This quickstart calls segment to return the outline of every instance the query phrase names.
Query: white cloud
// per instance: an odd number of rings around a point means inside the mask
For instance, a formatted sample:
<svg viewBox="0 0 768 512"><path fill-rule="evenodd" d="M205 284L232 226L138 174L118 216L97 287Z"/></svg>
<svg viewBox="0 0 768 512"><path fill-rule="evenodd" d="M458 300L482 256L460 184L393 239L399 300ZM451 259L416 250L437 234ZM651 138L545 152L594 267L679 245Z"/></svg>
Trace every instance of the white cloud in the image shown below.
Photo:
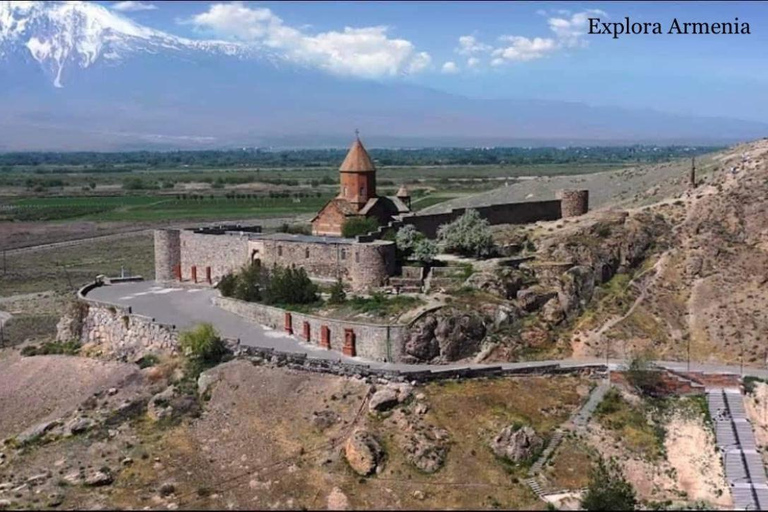
<svg viewBox="0 0 768 512"><path fill-rule="evenodd" d="M558 49L558 44L554 39L537 37L532 39L520 36L502 36L501 40L509 44L506 46L495 49L492 54L495 57L511 61L528 61L541 58L553 52Z"/></svg>
<svg viewBox="0 0 768 512"><path fill-rule="evenodd" d="M425 52L417 52L414 45L409 40L392 38L387 35L388 26L377 26L357 28L346 27L341 31L332 31L314 34L286 25L283 20L267 8L249 7L240 2L210 5L208 10L185 21L199 29L209 30L221 36L233 38L278 50L293 61L314 66L332 73L365 77L378 77L420 72L431 65L431 56Z"/></svg>
<svg viewBox="0 0 768 512"><path fill-rule="evenodd" d="M138 1L126 0L128 1L120 1L113 4L110 7L115 10L125 12L145 11L149 10L153 10L158 9L156 5L149 3Z"/></svg>
<svg viewBox="0 0 768 512"><path fill-rule="evenodd" d="M480 60L478 58L474 57L470 57L467 61L467 67L471 68L475 68L476 67L480 64Z"/></svg>
<svg viewBox="0 0 768 512"><path fill-rule="evenodd" d="M459 55L469 56L490 51L493 48L489 45L481 43L472 35L468 35L459 37L459 47L455 50Z"/></svg>
<svg viewBox="0 0 768 512"><path fill-rule="evenodd" d="M588 23L588 18L598 16L607 16L606 12L595 9L591 9L586 11L573 14L568 18L561 18L553 17L548 19L549 26L563 46L570 47L586 47L588 42L582 38L587 33Z"/></svg>
<svg viewBox="0 0 768 512"><path fill-rule="evenodd" d="M504 44L493 49L492 54L494 58L491 63L492 66L499 66L506 62L521 62L530 61L546 57L555 53L560 50L570 48L583 48L589 45L584 37L587 32L588 18L595 16L608 16L605 12L595 9L591 9L581 12L575 13L565 10L559 10L555 12L565 17L552 16L547 19L548 27L555 37L535 37L531 38L515 35L502 36L498 40ZM537 13L546 15L546 11Z"/></svg>
<svg viewBox="0 0 768 512"><path fill-rule="evenodd" d="M459 72L459 69L455 62L449 61L448 61L443 64L442 68L442 72L446 74L454 74Z"/></svg>

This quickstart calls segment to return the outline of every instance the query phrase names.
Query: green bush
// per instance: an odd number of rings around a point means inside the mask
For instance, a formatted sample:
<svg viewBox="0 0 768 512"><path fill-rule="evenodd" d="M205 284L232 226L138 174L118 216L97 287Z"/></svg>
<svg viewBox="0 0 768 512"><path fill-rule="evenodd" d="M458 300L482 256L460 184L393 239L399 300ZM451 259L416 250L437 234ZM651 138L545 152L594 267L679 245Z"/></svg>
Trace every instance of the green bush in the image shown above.
<svg viewBox="0 0 768 512"><path fill-rule="evenodd" d="M211 323L201 323L192 329L179 334L179 344L184 354L189 358L198 361L208 363L218 363L226 352L226 348L224 343Z"/></svg>
<svg viewBox="0 0 768 512"><path fill-rule="evenodd" d="M446 252L475 257L487 257L493 252L494 244L489 222L485 219L481 218L477 210L469 209L462 216L452 222L440 226L438 230L438 240Z"/></svg>
<svg viewBox="0 0 768 512"><path fill-rule="evenodd" d="M613 460L607 463L600 459L597 467L592 473L589 485L581 503L583 509L589 511L628 511L635 510L637 505L636 494L630 483L623 477L617 463Z"/></svg>
<svg viewBox="0 0 768 512"><path fill-rule="evenodd" d="M292 266L287 268L276 266L270 272L267 285L263 295L263 301L267 304L280 304L289 305L310 304L318 301L318 286L310 280L304 268Z"/></svg>
<svg viewBox="0 0 768 512"><path fill-rule="evenodd" d="M235 274L229 273L222 277L217 286L217 287L221 294L225 297L232 297L234 293L237 286L238 280Z"/></svg>
<svg viewBox="0 0 768 512"><path fill-rule="evenodd" d="M429 263L433 261L438 252L438 247L436 242L427 238L412 225L406 225L399 229L395 237L395 241L397 249L401 256L407 258L409 257L417 261L424 263Z"/></svg>
<svg viewBox="0 0 768 512"><path fill-rule="evenodd" d="M357 217L352 217L345 221L342 227L342 236L346 238L353 238L359 235L367 234L378 229L379 224L377 219L370 217L365 217L355 216Z"/></svg>
<svg viewBox="0 0 768 512"><path fill-rule="evenodd" d="M346 293L341 279L338 279L331 288L328 303L336 305L344 303L346 300Z"/></svg>
<svg viewBox="0 0 768 512"><path fill-rule="evenodd" d="M80 349L80 344L76 341L73 340L65 342L46 342L40 345L29 345L24 347L21 351L21 356L53 355L57 354L70 355L76 355Z"/></svg>
<svg viewBox="0 0 768 512"><path fill-rule="evenodd" d="M250 302L259 302L263 300L263 290L267 285L269 278L268 273L265 268L258 264L251 264L240 271L237 276L235 285L232 296L237 299Z"/></svg>

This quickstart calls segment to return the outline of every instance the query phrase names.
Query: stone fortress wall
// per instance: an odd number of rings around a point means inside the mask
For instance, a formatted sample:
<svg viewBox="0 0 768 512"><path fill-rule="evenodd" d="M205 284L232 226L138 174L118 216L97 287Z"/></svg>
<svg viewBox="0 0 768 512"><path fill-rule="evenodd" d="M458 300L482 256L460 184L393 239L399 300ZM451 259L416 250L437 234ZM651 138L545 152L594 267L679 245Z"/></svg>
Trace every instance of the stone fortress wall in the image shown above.
<svg viewBox="0 0 768 512"><path fill-rule="evenodd" d="M378 362L400 362L403 343L408 333L409 326L402 324L384 325L345 321L288 311L275 307L218 296L213 299L216 305L249 321L291 334L301 340L328 350L333 350L349 356L355 356Z"/></svg>
<svg viewBox="0 0 768 512"><path fill-rule="evenodd" d="M351 239L294 235L260 235L255 227L238 230L155 230L155 252L156 280L160 282L183 281L204 284L213 284L229 273L237 271L249 262L258 262L268 267L275 265L304 267L311 278L323 281L333 281L339 278L350 284L354 290L363 290L385 284L387 277L395 273L395 247L393 242L374 241L370 243L360 243Z"/></svg>

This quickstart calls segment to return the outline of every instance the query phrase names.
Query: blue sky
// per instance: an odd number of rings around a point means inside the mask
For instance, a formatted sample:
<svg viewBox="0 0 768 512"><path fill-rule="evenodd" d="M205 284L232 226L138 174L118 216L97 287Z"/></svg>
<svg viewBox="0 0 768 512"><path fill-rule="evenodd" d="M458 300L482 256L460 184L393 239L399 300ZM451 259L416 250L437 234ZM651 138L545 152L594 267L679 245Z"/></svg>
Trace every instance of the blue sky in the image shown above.
<svg viewBox="0 0 768 512"><path fill-rule="evenodd" d="M305 61L315 60L319 69L370 79L411 83L477 98L536 98L653 109L673 112L768 121L768 4L759 2L527 2L515 3L493 2L247 2L227 4L196 2L149 2L123 2L122 14L144 25L180 36L257 42ZM673 20L696 22L731 22L736 17L749 23L752 35L628 35L617 38L584 34L584 18L590 15L609 21L622 21L626 15L634 22L660 22L665 31ZM115 9L115 2L100 2ZM377 54L370 62L367 52Z"/></svg>

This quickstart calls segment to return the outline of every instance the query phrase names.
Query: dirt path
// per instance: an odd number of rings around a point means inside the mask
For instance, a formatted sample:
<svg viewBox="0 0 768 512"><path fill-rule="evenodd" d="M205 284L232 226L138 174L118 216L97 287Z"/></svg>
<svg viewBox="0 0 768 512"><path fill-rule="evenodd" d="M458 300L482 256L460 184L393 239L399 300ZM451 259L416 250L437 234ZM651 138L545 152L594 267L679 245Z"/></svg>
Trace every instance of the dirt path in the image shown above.
<svg viewBox="0 0 768 512"><path fill-rule="evenodd" d="M639 305L646 299L649 291L664 272L669 258L669 252L665 252L652 267L642 272L629 283L628 287L638 286L639 281L647 274L652 271L656 272L645 284L639 287L640 293L637 298L625 314L611 318L598 328L591 331L585 340L582 333L576 332L571 342L573 349L575 359L584 356L584 351L586 346L599 346L602 341L603 335L611 329L631 316Z"/></svg>

